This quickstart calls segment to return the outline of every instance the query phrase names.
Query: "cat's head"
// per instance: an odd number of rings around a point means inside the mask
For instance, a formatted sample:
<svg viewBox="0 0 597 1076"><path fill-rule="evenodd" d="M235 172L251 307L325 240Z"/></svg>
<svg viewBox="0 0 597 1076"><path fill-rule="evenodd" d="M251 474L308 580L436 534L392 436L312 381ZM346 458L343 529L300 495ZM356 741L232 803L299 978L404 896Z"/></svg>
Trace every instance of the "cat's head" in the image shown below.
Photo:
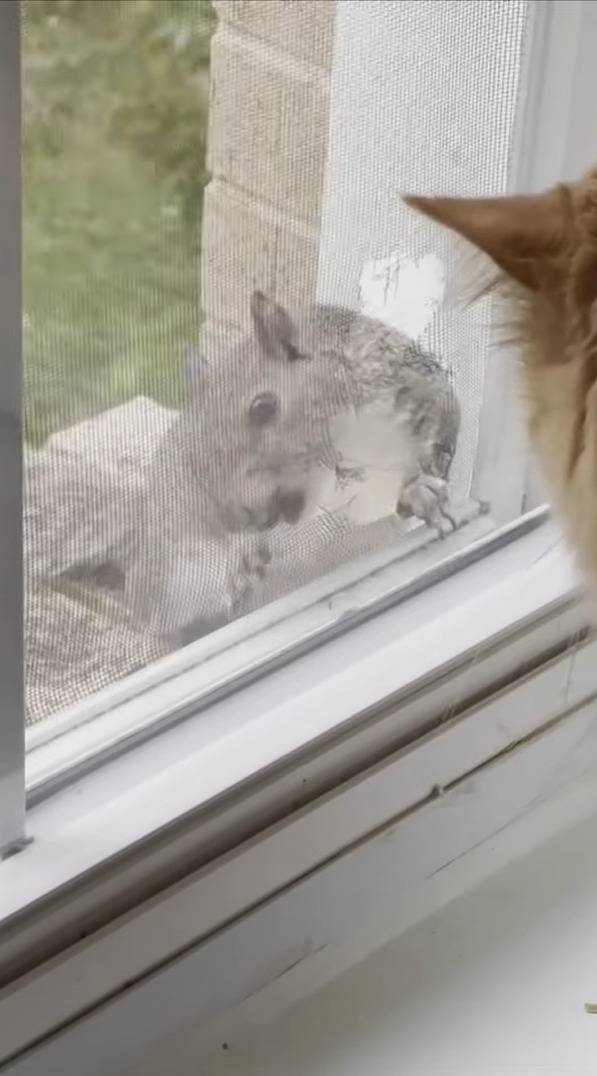
<svg viewBox="0 0 597 1076"><path fill-rule="evenodd" d="M530 353L535 361L560 363L574 357L580 343L584 346L592 339L597 346L597 171L596 167L577 184L563 184L540 194L470 199L408 195L403 199L408 205L462 236L491 259L496 268L495 284L506 285L509 294L521 300L533 323L526 328L537 335Z"/></svg>
<svg viewBox="0 0 597 1076"><path fill-rule="evenodd" d="M405 197L407 204L465 238L494 265L492 280L478 262L477 292L484 292L493 284L507 301L502 308L520 361L528 427L552 495L552 500L567 528L570 540L580 557L582 566L597 585L597 518L595 434L597 427L597 167L575 184L561 184L541 194L485 199Z"/></svg>

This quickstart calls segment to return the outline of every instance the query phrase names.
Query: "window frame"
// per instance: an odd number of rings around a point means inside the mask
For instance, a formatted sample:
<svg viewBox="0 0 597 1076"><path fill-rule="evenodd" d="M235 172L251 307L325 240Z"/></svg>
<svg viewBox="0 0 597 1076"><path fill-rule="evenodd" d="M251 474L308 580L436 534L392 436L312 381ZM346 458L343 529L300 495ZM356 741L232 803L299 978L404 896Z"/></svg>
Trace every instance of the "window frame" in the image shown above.
<svg viewBox="0 0 597 1076"><path fill-rule="evenodd" d="M469 572L453 576L420 593L422 627L397 638L404 609L388 609L384 635L388 644L357 663L346 649L376 625L370 620L337 640L334 666L327 655L327 677L309 674L320 650L299 658L296 683L303 686L289 697L272 701L275 674L256 682L255 720L245 722L208 748L196 738L200 725L189 720L40 803L29 812L32 846L3 864L0 897L0 1036L6 1055L25 1048L23 1021L14 1022L15 997L25 1014L34 1003L37 1023L28 1022L26 1033L39 1038L70 1019L125 985L139 980L199 938L210 937L255 906L266 906L275 893L361 842L367 843L392 820L419 810L431 796L522 743L530 742L595 697L595 641L586 638L588 617L569 559L554 527L545 522L516 543L480 560L473 594ZM168 929L147 929L146 911L204 878L209 880L210 901L194 899L191 919L172 916ZM121 946L122 960L94 963L95 946L121 926L143 936L143 946ZM288 845L288 855L260 862L253 851L273 833L288 836L299 821L302 838ZM383 795L377 780L403 758L418 758L407 782L383 779ZM371 809L347 809L354 789L371 780ZM174 764L164 766L168 739L177 736ZM78 990L57 988L63 973L75 976ZM337 737L327 736L330 711L339 717ZM325 821L330 795L336 804L333 826ZM230 885L227 870L234 863L238 881ZM403 670L403 690L396 693L397 669ZM84 987L79 971L89 958ZM440 604L443 611L434 618L428 614ZM45 997L44 1009L29 999ZM177 925L190 932L184 941Z"/></svg>
<svg viewBox="0 0 597 1076"><path fill-rule="evenodd" d="M512 378L501 353L492 364L499 392L500 434L508 446L506 493L495 500L496 512L457 536L431 546L424 554L419 551L428 545L432 536L421 526L397 547L393 537L371 539L372 548L378 547L380 553L347 565L227 627L209 638L131 676L26 729L26 753L25 772L29 804L91 767L95 767L119 750L130 749L146 737L154 734L224 691L238 690L253 675L265 675L272 663L290 658L292 649L321 644L338 629L350 627L342 607L350 602L356 620L365 613L360 593L371 589L368 583L358 584L387 564L385 586L378 589L380 604L405 598L415 586L428 582L421 574L436 561L440 572L465 567L470 557L466 547L480 536L520 517L523 478L513 479L512 474L524 475L525 466L521 462L521 425L510 384L507 410L503 391ZM483 507L475 500L461 506L461 524L470 523ZM180 709L175 705L179 689L192 673L194 684L188 699ZM153 701L171 690L172 702L162 704ZM326 186L333 185L333 170L328 159ZM504 431L501 417L507 412L513 428ZM474 493L483 501L483 490L474 478ZM338 113L333 120L342 130L346 118ZM374 614L371 596L366 599L368 616ZM326 251L320 255L320 276L325 268ZM458 563L452 555L453 551L462 553ZM140 703L144 705L146 717L140 717ZM388 565L393 559L397 562L393 572ZM495 459L487 466L495 473ZM380 532L388 523L379 521ZM340 45L336 39L334 58Z"/></svg>
<svg viewBox="0 0 597 1076"><path fill-rule="evenodd" d="M436 574L464 568L477 554L469 547L483 534L496 534L497 542L511 540L513 533L506 524L502 539L497 528L512 521L517 526L523 504L526 447L522 448L520 412L514 399L513 371L508 372L508 357L500 354L490 360L490 389L499 388L499 425L504 414L511 416L512 429L500 430L509 446L505 480L491 512L484 520L473 522L480 506L475 500L462 507L463 531L440 542L430 543L431 534L420 526L396 548L387 539L379 552L345 566L169 657L26 729L25 777L29 805L123 750L128 750L227 693L241 689L244 684L307 647L324 644L326 639L376 611L371 584L377 585L379 608L392 601L399 601L436 578ZM539 66L545 79L543 58L546 40L559 31L559 12L553 10L550 0L531 0L526 79ZM514 175L526 168L526 156L519 150L528 140L527 108L522 110L523 116L515 135L516 157ZM479 483L476 469L472 489L482 502L486 482ZM532 96L531 119L535 121L535 92ZM528 523L520 523L520 533L524 534ZM350 605L352 620L346 616L346 605ZM495 457L487 466L495 472ZM513 472L524 476L519 480L511 478ZM487 470L481 458L480 471ZM487 412L488 387L484 407ZM494 548L491 538L486 548ZM551 76L553 62L546 74Z"/></svg>
<svg viewBox="0 0 597 1076"><path fill-rule="evenodd" d="M3 352L0 374L0 449L2 461L0 472L0 589L2 609L0 619L0 678L3 694L2 716L0 722L0 859L19 850L25 841L24 740L23 713L23 587L21 509L21 469L22 449L21 416L21 181L20 158L21 121L20 43L20 14L17 0L0 7L0 136L3 148L0 157L0 260L2 275L0 294L0 318Z"/></svg>
<svg viewBox="0 0 597 1076"><path fill-rule="evenodd" d="M242 691L248 684L332 639L392 605L401 605L427 587L477 562L481 557L516 540L542 522L546 515L543 508L498 531L490 517L478 515L477 505L465 506L464 520L457 531L440 541L422 525L398 544L387 544L282 598L97 693L92 697L27 729L25 768L27 799L30 806L121 752L133 750L151 736L160 736L172 726L209 710L209 706L222 698ZM379 521L383 529L388 521Z"/></svg>
<svg viewBox="0 0 597 1076"><path fill-rule="evenodd" d="M0 864L0 1060L21 1076L49 1070L52 1051L64 1049L62 1073L81 1072L81 1057L112 1061L119 1041L105 1027L139 1035L143 1004L132 1021L127 1002L192 956L204 954L190 981L208 977L210 966L223 968L217 1006L202 999L196 1019L205 1020L266 985L275 989L289 965L316 963L317 953L300 950L298 934L315 936L314 904L304 896L311 877L331 886L324 916L332 943L334 902L354 889L354 910L373 939L379 903L364 903L357 879L373 869L365 853L374 849L389 931L395 913L396 851L385 837L425 819L429 803L498 760L508 767L521 758L528 783L528 805L542 804L542 777L561 757L561 739L589 727L595 695L595 641L588 636L591 619L558 532L541 510L512 527L509 544L489 536L492 552L371 619L342 634L213 705L212 718L227 709L231 719L223 734L207 748L202 734L208 715L192 716L92 770L86 764L73 784L58 782L33 801L28 817L31 846ZM573 113L576 91L593 77L586 41L597 41L597 9L587 0L533 0L548 11L544 42L546 79L572 79L563 122ZM520 854L519 818L511 819L503 794L480 840L494 840L498 814L507 834L504 855ZM542 840L572 815L557 796L541 816ZM594 132L577 118L564 158L577 157ZM409 900L428 907L432 873L422 873ZM260 940L270 933L265 970L257 946L248 943L258 914L261 918ZM469 816L484 812L482 785L472 781ZM254 720L240 724L237 705L252 693ZM286 907L287 927L277 940L271 928L281 907ZM353 863L341 887L331 874L338 863ZM223 960L237 929L239 964ZM112 965L103 944L112 939L123 959ZM176 918L174 901L187 893L188 916ZM211 885L210 903L191 887L200 882ZM292 677L295 688L290 697L275 696ZM550 119L546 106L537 129L546 132ZM68 1056L67 1043L77 1040L79 1052ZM161 907L162 914L150 928L148 916ZM396 776L396 765L408 779L408 789ZM416 840L404 862L416 861ZM383 645L371 640L383 626ZM170 1029L177 1015L169 1006ZM418 618L416 633L405 630ZM239 871L231 884L228 868Z"/></svg>
<svg viewBox="0 0 597 1076"><path fill-rule="evenodd" d="M356 923L361 956L414 921L436 900L445 901L479 876L447 869L462 856L482 859L482 877L538 843L597 808L597 739L594 734L596 638L586 635L586 609L579 601L569 560L549 527L526 536L528 563L469 603L449 607L434 625L435 640L446 644L467 630L478 637L480 655L439 678L419 676L415 691L380 711L373 709L351 735L305 754L312 727L310 717L339 697L351 708L360 670L337 673L326 687L305 682L304 693L263 714L258 728L238 730L234 754L226 742L210 753L200 746L182 763L113 796L108 805L87 786L67 790L31 811L35 840L28 853L5 862L0 895L0 1063L13 1059L18 1076L45 1071L77 1072L83 1046L102 1072L124 1058L124 1045L206 1027L248 998L278 991L284 972L302 964L303 989L311 989L321 973L317 955L330 944L325 974L336 974L354 948ZM421 658L421 648L405 640L372 657L361 689L394 675L398 663ZM446 715L446 693L460 674L471 693L451 717ZM401 734L400 722L424 713L435 717L415 740ZM281 766L271 736L281 723L293 742L285 767ZM244 780L249 755L267 762L255 782ZM396 884L413 870L406 906L396 903ZM203 811L193 813L199 785L208 798ZM58 899L47 901L49 880ZM149 1033L146 1012L156 1013ZM190 988L207 983L207 994ZM512 613L520 631L512 635ZM443 810L428 817L435 802ZM159 751L157 738L146 747Z"/></svg>

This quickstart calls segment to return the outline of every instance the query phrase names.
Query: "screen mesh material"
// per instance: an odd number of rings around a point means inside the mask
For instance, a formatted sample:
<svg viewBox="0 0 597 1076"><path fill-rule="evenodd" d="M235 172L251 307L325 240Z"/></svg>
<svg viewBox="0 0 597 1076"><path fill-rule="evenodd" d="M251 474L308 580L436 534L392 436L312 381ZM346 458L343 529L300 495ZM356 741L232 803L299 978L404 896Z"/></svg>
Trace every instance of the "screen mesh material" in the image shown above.
<svg viewBox="0 0 597 1076"><path fill-rule="evenodd" d="M337 52L331 84L331 116L329 159L322 225L319 295L327 300L357 304L364 266L394 254L420 258L432 251L440 258L447 285L454 274L456 252L450 235L401 206L398 192L469 196L503 194L508 186L527 11L527 0L412 0L346 3L337 4ZM489 344L490 317L486 302L464 310L440 303L426 339L453 375L464 413L457 456L450 476L456 500L468 496L474 474L483 388L484 360ZM387 274L386 295L392 284L391 271ZM391 295L384 305L392 313Z"/></svg>
<svg viewBox="0 0 597 1076"><path fill-rule="evenodd" d="M494 434L484 429L485 362L491 322L486 304L457 311L442 300L453 270L453 249L446 237L400 205L399 192L501 194L509 183L528 4L521 0L219 0L217 16L208 0L28 0L23 6L25 560L27 720L34 723L191 641L375 548L394 548L415 525L443 533L470 514L480 445ZM500 444L484 448L500 467Z"/></svg>

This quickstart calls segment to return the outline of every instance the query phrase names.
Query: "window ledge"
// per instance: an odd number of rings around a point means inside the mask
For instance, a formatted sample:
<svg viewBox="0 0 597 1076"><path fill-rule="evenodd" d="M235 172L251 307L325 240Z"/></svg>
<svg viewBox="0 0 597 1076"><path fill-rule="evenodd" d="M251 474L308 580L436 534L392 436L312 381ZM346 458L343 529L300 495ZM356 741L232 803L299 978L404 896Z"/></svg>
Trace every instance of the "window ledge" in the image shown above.
<svg viewBox="0 0 597 1076"><path fill-rule="evenodd" d="M595 643L580 641L588 623L571 568L551 523L542 523L522 537L412 597L407 604L391 608L244 689L240 714L237 696L230 696L40 802L29 814L30 847L3 864L0 894L0 984L7 984L93 931L192 872L219 878L218 855L243 862L248 877L227 884L214 900L195 902L201 922L193 921L192 937L204 936L302 874L427 799L435 787L443 788L578 707L595 693ZM391 779L382 800L376 795L324 825L322 813L332 791L359 787L382 767L394 765L413 742L435 752L448 735L454 748L416 766L410 761L400 779ZM260 838L272 823L283 829L307 812L311 826L302 857L279 855L259 866L241 858L244 841ZM152 944L144 947L145 970L166 958L174 942L176 915L168 932L152 933ZM192 939L175 938L177 951Z"/></svg>
<svg viewBox="0 0 597 1076"><path fill-rule="evenodd" d="M282 597L74 705L28 728L26 778L29 806L107 759L208 708L216 700L242 688L249 682L390 606L409 598L421 590L540 522L542 512L534 513L525 521L497 534L495 524L488 516L479 515L479 505L471 500L456 513L457 530L440 542L434 532L421 525L402 537L394 519L381 519L360 529L356 548L362 553L306 585L292 587L293 580L279 578L274 591L292 588ZM361 555L368 545L373 552Z"/></svg>
<svg viewBox="0 0 597 1076"><path fill-rule="evenodd" d="M595 712L597 642L585 640L552 656L406 746L371 763L363 758L358 772L297 809L291 809L292 785L286 784L286 811L268 812L263 780L260 822L254 812L252 837L196 870L188 859L171 885L144 902L138 892L128 911L90 934L89 920L81 938L81 895L62 903L78 926L76 944L59 943L53 959L44 962L43 938L26 975L13 975L0 994L0 1063L13 1058L15 1076L31 1076L52 1071L77 1076L85 1057L89 1076L129 1063L142 1036L146 1045L202 1027L247 999L258 1000L326 980L508 862L597 809ZM8 893L27 869L33 879L35 855L56 871L87 838L103 856L153 807L154 786L135 801L116 803L99 817L80 817L59 840L49 832L27 854L6 863ZM547 554L527 567L526 577L539 584L539 564L550 568L543 580L548 609L558 606L555 561ZM512 579L496 588L494 610L512 597ZM297 781L310 780L310 760L295 760ZM428 701L445 695L446 680L429 685ZM55 906L41 920L46 939L54 927ZM11 932L5 929L1 953L10 952ZM459 628L475 622L473 602ZM249 789L235 804L243 812L251 798ZM308 723L312 708L303 705L295 713ZM195 791L209 771L195 771ZM107 895L101 881L93 887L94 897ZM238 756L227 754L228 769L240 764ZM566 620L571 607L560 607L559 624ZM372 733L376 716L370 715L367 732ZM180 837L172 828L169 847ZM519 575L518 595L527 589ZM173 807L162 801L163 814Z"/></svg>
<svg viewBox="0 0 597 1076"><path fill-rule="evenodd" d="M471 502L461 507L458 530L441 541L423 526L396 544L390 521L380 520L371 531L373 552L342 567L94 695L90 699L27 730L26 778L29 807L114 757L175 726L201 716L199 737L204 745L213 739L208 730L213 724L216 739L231 727L214 704L312 650L365 623L358 637L361 647L353 650L351 662L362 659L375 636L381 648L388 638L401 638L425 622L415 604L422 592L433 586L433 618L436 614L435 585L464 570L470 571L480 560L518 540L544 524L547 512L542 508L498 531L490 516L479 515L478 504ZM510 556L503 561L492 561L478 580L485 589L510 570ZM391 634L385 626L377 631L371 622L393 607ZM330 650L326 647L323 665L316 678L327 675ZM456 587L455 600L461 601L465 588ZM385 534L385 543L379 549L380 533ZM313 658L313 668L323 664ZM334 718L326 732L333 732ZM558 543L554 532L549 540Z"/></svg>

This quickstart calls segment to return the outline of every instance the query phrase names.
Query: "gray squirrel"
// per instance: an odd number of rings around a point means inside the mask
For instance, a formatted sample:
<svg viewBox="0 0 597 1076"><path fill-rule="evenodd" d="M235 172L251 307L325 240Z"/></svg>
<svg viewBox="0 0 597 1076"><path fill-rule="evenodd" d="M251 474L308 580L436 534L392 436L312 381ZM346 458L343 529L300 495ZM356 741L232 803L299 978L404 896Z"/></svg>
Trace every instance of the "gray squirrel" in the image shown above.
<svg viewBox="0 0 597 1076"><path fill-rule="evenodd" d="M138 513L135 550L127 581L128 597L137 616L159 632L170 632L193 620L215 616L225 593L230 615L240 608L244 594L264 577L271 557L270 537L275 527L292 527L319 509L326 481L358 483L363 476L368 441L382 428L382 465L399 473L394 509L403 517L418 517L443 534L445 521L454 527L448 508L448 479L459 433L460 407L448 375L437 360L397 330L360 313L330 305L313 305L296 318L259 290L250 299L252 332L230 350L223 364L195 358L190 397L154 459L149 487Z"/></svg>

